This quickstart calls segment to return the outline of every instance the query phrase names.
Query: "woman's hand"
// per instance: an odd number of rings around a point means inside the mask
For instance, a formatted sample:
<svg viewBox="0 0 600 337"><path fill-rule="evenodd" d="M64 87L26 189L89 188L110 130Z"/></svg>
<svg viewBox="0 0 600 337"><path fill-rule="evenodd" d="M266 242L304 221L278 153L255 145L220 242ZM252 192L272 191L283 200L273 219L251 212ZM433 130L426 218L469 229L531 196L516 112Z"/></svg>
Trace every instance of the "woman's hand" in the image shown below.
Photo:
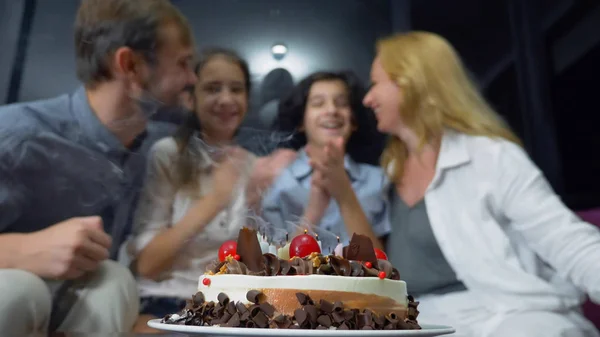
<svg viewBox="0 0 600 337"><path fill-rule="evenodd" d="M322 150L308 147L307 152L310 158L310 164L314 170L312 178L312 184L323 189L332 197L338 201L338 203L342 201L345 195L352 191L352 186L344 165L344 158L343 139L340 137L327 143Z"/></svg>

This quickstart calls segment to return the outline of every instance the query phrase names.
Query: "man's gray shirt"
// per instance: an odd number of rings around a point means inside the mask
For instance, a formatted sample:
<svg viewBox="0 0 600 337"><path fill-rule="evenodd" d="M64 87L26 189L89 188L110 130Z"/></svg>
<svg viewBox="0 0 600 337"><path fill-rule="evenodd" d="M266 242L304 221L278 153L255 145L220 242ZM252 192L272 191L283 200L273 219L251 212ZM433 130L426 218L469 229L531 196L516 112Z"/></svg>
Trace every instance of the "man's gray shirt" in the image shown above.
<svg viewBox="0 0 600 337"><path fill-rule="evenodd" d="M138 137L136 144L128 149L101 123L91 109L84 89L80 88L71 95L64 95L51 99L0 107L0 233L28 233L40 230L72 217L98 215L103 218L106 232L113 235L113 245L119 245L129 230L132 208L144 179L147 151L154 141L172 133L173 127L164 123L150 122L145 133ZM113 248L112 258L117 250ZM127 127L126 121L121 127Z"/></svg>

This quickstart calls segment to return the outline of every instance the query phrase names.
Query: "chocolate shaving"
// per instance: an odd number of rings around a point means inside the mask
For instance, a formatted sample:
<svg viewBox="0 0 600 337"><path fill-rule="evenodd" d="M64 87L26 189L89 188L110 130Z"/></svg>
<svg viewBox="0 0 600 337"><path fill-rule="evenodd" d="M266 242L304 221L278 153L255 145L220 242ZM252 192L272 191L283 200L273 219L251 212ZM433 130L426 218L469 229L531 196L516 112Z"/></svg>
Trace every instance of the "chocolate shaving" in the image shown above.
<svg viewBox="0 0 600 337"><path fill-rule="evenodd" d="M332 323L333 323L331 319L328 315L321 315L317 318L317 322L322 326L326 328L327 328L331 327Z"/></svg>
<svg viewBox="0 0 600 337"><path fill-rule="evenodd" d="M199 306L205 303L205 297L203 293L199 291L200 292L198 292L192 296L192 301L194 305L195 306Z"/></svg>
<svg viewBox="0 0 600 337"><path fill-rule="evenodd" d="M263 258L265 265L266 271L266 275L269 276L274 276L278 274L280 269L280 262L278 258L274 254L268 253L267 254L263 254Z"/></svg>
<svg viewBox="0 0 600 337"><path fill-rule="evenodd" d="M328 314L330 314L333 312L334 308L334 304L333 304L330 302L323 299L321 299L319 303L320 310Z"/></svg>
<svg viewBox="0 0 600 337"><path fill-rule="evenodd" d="M305 323L308 323L308 316L306 312L302 309L296 309L294 312L294 317L298 325L302 327Z"/></svg>
<svg viewBox="0 0 600 337"><path fill-rule="evenodd" d="M305 293L297 293L297 297L301 307L295 310L292 316L281 314L277 314L274 306L260 299L265 296L259 290L248 291L247 296L249 300L254 300L254 304L247 306L240 302L232 302L225 293L220 293L217 297L218 302L205 302L203 292L195 293L187 303L186 308L175 314L166 315L161 322L169 324L203 326L218 326L244 328L316 329L320 330L334 328L340 330L408 330L421 329L416 319L419 313L417 309L419 304L412 296L408 296L407 317L403 319L393 312L379 314L368 309L360 310L355 308L351 309L344 309L343 303L338 301L334 303L321 299L318 305Z"/></svg>
<svg viewBox="0 0 600 337"><path fill-rule="evenodd" d="M266 328L269 322L269 318L261 311L259 311L256 315L252 317L252 319L259 328Z"/></svg>
<svg viewBox="0 0 600 337"><path fill-rule="evenodd" d="M350 276L352 271L350 263L347 259L343 259L335 256L330 256L329 258L329 262L331 266L331 267L335 272L337 275L344 276Z"/></svg>
<svg viewBox="0 0 600 337"><path fill-rule="evenodd" d="M351 268L351 272L350 276L355 277L361 277L365 275L364 269L363 265L359 262L355 261L349 261L349 263Z"/></svg>
<svg viewBox="0 0 600 337"><path fill-rule="evenodd" d="M306 312L311 323L316 323L319 315L318 316L318 311L315 305L307 305L302 309Z"/></svg>
<svg viewBox="0 0 600 337"><path fill-rule="evenodd" d="M240 229L237 242L237 253L240 257L240 261L245 264L249 271L258 272L265 270L260 244L256 235L256 231L245 227Z"/></svg>
<svg viewBox="0 0 600 337"><path fill-rule="evenodd" d="M273 316L275 312L275 308L270 304L265 302L266 303L261 303L259 306L260 310L262 310L266 315L271 317Z"/></svg>
<svg viewBox="0 0 600 337"><path fill-rule="evenodd" d="M246 296L247 300L253 303L258 304L263 301L265 297L263 293L257 290L249 290Z"/></svg>
<svg viewBox="0 0 600 337"><path fill-rule="evenodd" d="M229 303L229 298L226 294L221 292L221 293L218 294L217 299L220 305L226 307Z"/></svg>
<svg viewBox="0 0 600 337"><path fill-rule="evenodd" d="M241 322L239 313L235 312L227 322L225 325L227 327L237 327L239 326Z"/></svg>
<svg viewBox="0 0 600 337"><path fill-rule="evenodd" d="M304 306L307 305L314 305L314 303L312 299L307 295L299 292L295 294L300 305Z"/></svg>

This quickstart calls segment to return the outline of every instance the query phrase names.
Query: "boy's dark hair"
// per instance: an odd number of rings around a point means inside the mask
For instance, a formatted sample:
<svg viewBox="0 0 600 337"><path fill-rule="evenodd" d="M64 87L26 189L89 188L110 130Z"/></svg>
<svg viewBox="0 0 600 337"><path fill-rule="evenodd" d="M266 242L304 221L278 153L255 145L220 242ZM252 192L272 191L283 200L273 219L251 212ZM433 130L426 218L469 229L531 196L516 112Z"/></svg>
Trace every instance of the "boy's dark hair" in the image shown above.
<svg viewBox="0 0 600 337"><path fill-rule="evenodd" d="M75 44L77 76L86 86L92 86L101 82L114 79L110 69L110 57L118 48L126 46L142 54L147 61L153 64L156 60L156 53L160 48L162 43L160 33L160 28L172 23L179 29L181 41L186 45L191 45L193 41L192 34L186 19L169 0L83 0L78 10L75 22L74 40Z"/></svg>
<svg viewBox="0 0 600 337"><path fill-rule="evenodd" d="M354 161L377 165L379 156L383 148L383 135L377 131L375 118L372 112L363 106L362 101L367 91L360 83L360 79L351 71L346 72L315 72L304 79L279 103L278 114L273 126L276 130L294 134L291 141L286 146L297 150L305 146L307 142L305 132L298 132L303 124L307 101L312 85L317 82L324 81L341 81L347 86L350 105L354 122L357 128L351 135L346 146L346 151Z"/></svg>

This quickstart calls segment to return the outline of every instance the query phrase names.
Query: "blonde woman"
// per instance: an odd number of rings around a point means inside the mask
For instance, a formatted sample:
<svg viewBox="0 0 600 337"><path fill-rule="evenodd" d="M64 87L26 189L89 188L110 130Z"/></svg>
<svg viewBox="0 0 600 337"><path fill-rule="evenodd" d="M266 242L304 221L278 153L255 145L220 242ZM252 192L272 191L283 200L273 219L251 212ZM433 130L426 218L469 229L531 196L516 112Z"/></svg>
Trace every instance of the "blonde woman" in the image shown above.
<svg viewBox="0 0 600 337"><path fill-rule="evenodd" d="M372 86L363 103L375 111L379 130L392 135L381 159L392 183L390 190L392 232L388 237L386 253L408 283L409 290L420 298L421 321L456 326L459 335L475 337L525 336L529 337L580 336L599 336L594 326L581 315L579 309L586 293L596 302L600 301L600 235L597 229L575 216L552 190L542 173L529 158L515 135L487 103L469 79L459 57L451 45L442 37L426 32L413 32L396 35L379 41L371 72Z"/></svg>

